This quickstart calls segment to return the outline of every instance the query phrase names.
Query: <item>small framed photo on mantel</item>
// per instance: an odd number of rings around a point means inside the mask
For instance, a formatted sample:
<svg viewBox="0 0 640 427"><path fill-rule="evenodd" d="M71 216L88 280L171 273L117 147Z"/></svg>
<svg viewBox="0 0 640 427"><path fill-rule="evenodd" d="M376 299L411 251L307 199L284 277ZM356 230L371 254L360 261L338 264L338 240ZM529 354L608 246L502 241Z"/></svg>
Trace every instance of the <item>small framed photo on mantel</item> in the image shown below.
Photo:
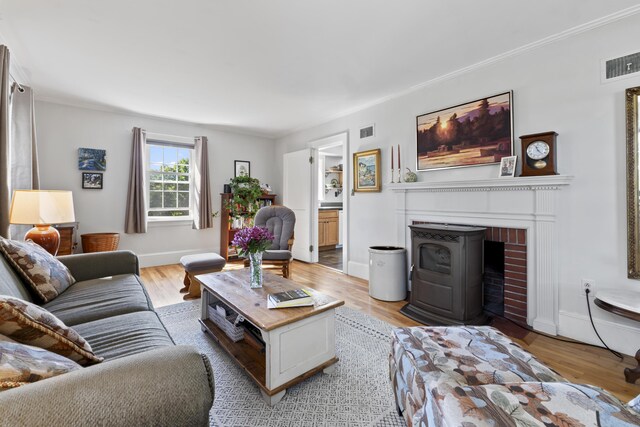
<svg viewBox="0 0 640 427"><path fill-rule="evenodd" d="M90 173L82 173L82 189L103 189L103 173L89 172Z"/></svg>
<svg viewBox="0 0 640 427"><path fill-rule="evenodd" d="M510 177L514 177L516 166L517 160L517 156L510 156L506 157L503 157L501 160L499 177L501 178Z"/></svg>
<svg viewBox="0 0 640 427"><path fill-rule="evenodd" d="M236 160L234 162L234 177L245 176L250 177L250 161Z"/></svg>

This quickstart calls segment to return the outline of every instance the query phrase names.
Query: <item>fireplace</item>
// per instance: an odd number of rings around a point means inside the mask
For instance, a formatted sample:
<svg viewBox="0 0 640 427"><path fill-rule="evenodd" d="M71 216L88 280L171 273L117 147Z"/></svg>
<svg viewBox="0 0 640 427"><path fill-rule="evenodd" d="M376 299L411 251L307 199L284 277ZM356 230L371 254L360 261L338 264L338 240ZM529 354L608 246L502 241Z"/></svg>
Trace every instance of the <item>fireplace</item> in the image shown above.
<svg viewBox="0 0 640 427"><path fill-rule="evenodd" d="M454 325L483 324L486 320L482 305L483 243L486 229L482 227L459 226L436 224L410 225L412 239L412 290L409 302L400 312L422 323L433 325Z"/></svg>

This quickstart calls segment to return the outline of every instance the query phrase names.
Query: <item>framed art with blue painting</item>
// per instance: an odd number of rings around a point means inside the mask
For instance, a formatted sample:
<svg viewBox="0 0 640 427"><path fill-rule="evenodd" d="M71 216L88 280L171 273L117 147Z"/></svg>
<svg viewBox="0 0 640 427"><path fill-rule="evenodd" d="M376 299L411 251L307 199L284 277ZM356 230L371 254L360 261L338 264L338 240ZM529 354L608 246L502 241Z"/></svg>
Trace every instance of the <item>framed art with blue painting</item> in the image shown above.
<svg viewBox="0 0 640 427"><path fill-rule="evenodd" d="M101 149L83 148L78 148L78 166L79 170L94 171L106 171L106 150Z"/></svg>
<svg viewBox="0 0 640 427"><path fill-rule="evenodd" d="M354 153L353 158L354 180L354 192L381 192L381 176L380 163L381 149L374 149L366 151Z"/></svg>

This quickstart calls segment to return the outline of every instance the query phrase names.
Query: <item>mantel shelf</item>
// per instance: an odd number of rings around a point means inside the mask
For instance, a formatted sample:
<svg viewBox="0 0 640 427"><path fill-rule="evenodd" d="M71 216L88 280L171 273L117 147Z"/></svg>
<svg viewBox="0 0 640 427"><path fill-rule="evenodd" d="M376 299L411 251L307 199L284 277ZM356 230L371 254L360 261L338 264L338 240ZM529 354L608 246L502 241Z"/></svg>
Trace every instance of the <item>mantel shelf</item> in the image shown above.
<svg viewBox="0 0 640 427"><path fill-rule="evenodd" d="M413 192L436 191L482 191L505 190L523 190L546 189L559 189L562 187L570 185L574 177L565 175L555 175L551 176L502 178L456 181L424 182L388 184L387 187L395 192Z"/></svg>

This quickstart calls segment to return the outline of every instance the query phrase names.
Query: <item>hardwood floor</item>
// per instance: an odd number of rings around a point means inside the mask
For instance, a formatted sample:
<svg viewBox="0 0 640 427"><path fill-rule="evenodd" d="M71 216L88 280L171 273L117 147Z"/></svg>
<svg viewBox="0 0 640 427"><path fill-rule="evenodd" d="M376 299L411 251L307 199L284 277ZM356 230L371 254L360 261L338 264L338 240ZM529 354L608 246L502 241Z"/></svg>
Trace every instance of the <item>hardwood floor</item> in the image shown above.
<svg viewBox="0 0 640 427"><path fill-rule="evenodd" d="M572 382L591 384L601 387L613 393L625 403L640 393L640 384L635 385L624 382L623 368L636 366L635 359L627 355L622 363L606 350L578 344L562 342L540 335L526 331L505 321L497 320L492 324L514 339L538 358ZM419 324L398 312L405 302L382 302L368 296L368 282L316 264L308 264L295 261L291 266L291 279L303 286L307 286L345 301L345 305L378 318L396 326L415 326ZM179 264L142 269L141 275L148 289L149 294L156 307L182 302L182 295L177 292L182 286L184 272ZM228 263L224 270L243 268L242 263Z"/></svg>
<svg viewBox="0 0 640 427"><path fill-rule="evenodd" d="M335 249L319 251L319 256L318 263L325 266L341 271L343 270L343 247L335 248Z"/></svg>

